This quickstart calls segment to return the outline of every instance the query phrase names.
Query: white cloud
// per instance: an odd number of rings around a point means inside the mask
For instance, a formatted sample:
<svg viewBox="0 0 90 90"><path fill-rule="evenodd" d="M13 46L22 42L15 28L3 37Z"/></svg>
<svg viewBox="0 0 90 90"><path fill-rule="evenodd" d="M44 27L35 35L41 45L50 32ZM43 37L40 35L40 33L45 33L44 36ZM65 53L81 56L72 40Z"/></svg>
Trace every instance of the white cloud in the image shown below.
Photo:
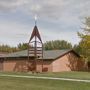
<svg viewBox="0 0 90 90"><path fill-rule="evenodd" d="M58 27L63 30L61 31L65 33L64 34L62 33L59 35L58 33L60 32L58 28L58 30L53 30L52 34L51 36L51 31L48 31L48 28L44 29L43 27L42 29L44 34L41 35L47 38L44 39L47 40L52 38L53 39L57 39L61 37L61 39L65 39L71 41L71 42L78 41L78 40L75 34L77 33L69 31L69 29L72 30L73 30L73 28L78 30L81 24L79 18L82 17L90 15L90 0L0 0L0 11L3 12L10 12L8 11L14 12L18 10L22 10L24 13L32 15L35 15L36 12L40 18L41 19L46 20L48 22L54 22L59 25ZM30 39L29 38L29 32L30 28L29 25L24 25L21 23L16 22L0 21L0 42L7 43L12 43L12 44L16 42L16 43ZM65 30L66 30L66 32L62 31ZM66 36L68 37L64 37L64 35ZM51 28L52 30L52 25ZM61 23L61 27L60 25ZM68 30L68 33L67 31Z"/></svg>
<svg viewBox="0 0 90 90"><path fill-rule="evenodd" d="M26 25L23 25L17 22L7 21L0 21L0 43L5 44L7 44L15 46L19 43L22 42L28 42L30 35L29 37L31 30L30 32L30 27Z"/></svg>
<svg viewBox="0 0 90 90"><path fill-rule="evenodd" d="M22 42L28 42L30 37L30 35L32 31L33 27L28 26L30 25L26 25L16 22L8 21L10 22L6 21L0 21L0 43L3 44L7 44L15 46L19 43ZM51 34L51 30L47 29L49 28L44 28L44 29L41 27L39 27L39 29L43 42L50 40L54 40L58 39L63 40L67 40L67 41L72 43L75 44L75 42L78 42L78 38L76 34L74 33L76 32L68 32L62 31L60 32L59 30L57 34L57 32L53 32L53 30Z"/></svg>
<svg viewBox="0 0 90 90"><path fill-rule="evenodd" d="M24 13L29 14L33 16L33 15L37 14L40 19L43 19L49 21L58 22L58 24L60 20L66 23L66 24L70 24L65 22L67 21L71 23L75 23L75 24L77 23L79 18L83 17L88 16L90 15L90 0L0 0L0 11L5 11L3 12L8 11L6 12L10 11L15 12L17 10L22 10Z"/></svg>
<svg viewBox="0 0 90 90"><path fill-rule="evenodd" d="M89 8L90 2L90 0L0 0L0 10L14 10L20 8L21 8L27 11L27 13L33 14L37 13L38 14L42 17L44 16L46 17L61 18L59 17L65 13L65 12L68 13L75 13L79 15L88 15L88 14L90 11L90 6Z"/></svg>
<svg viewBox="0 0 90 90"><path fill-rule="evenodd" d="M54 40L65 40L71 43L73 44L71 45L77 44L78 44L78 43L80 40L77 35L77 32L70 32L66 31L66 32L62 30L62 31L55 32L51 32L51 31L47 29L43 29L42 33L41 34L42 38L45 43L45 41ZM41 28L40 30L42 30Z"/></svg>
<svg viewBox="0 0 90 90"><path fill-rule="evenodd" d="M75 28L80 27L80 18L87 16L89 16L90 14L90 0L0 0L0 10L3 11L14 11L19 9L23 11L24 13L29 14L33 16L33 15L37 14L39 18L44 20L45 21L59 23L61 24L62 22L62 26L60 27L66 27L68 28L73 27Z"/></svg>

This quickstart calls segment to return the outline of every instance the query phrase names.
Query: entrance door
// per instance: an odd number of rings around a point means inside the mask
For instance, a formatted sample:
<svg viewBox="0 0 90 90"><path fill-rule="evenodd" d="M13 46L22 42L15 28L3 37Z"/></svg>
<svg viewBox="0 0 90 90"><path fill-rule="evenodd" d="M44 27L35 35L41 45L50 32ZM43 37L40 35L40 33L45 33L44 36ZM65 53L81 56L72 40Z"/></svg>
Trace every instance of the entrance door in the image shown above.
<svg viewBox="0 0 90 90"><path fill-rule="evenodd" d="M3 60L0 60L0 71L3 71Z"/></svg>

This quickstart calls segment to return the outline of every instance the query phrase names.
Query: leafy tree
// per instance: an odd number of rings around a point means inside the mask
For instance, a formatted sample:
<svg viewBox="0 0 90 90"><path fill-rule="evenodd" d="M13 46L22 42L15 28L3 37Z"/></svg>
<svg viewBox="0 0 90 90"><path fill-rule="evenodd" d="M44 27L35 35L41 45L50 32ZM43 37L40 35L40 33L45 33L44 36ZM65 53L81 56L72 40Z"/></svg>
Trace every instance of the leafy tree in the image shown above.
<svg viewBox="0 0 90 90"><path fill-rule="evenodd" d="M62 40L57 40L53 41L48 41L45 43L44 44L44 49L47 50L54 50L67 49L71 49L72 47L71 43L66 42L68 41Z"/></svg>
<svg viewBox="0 0 90 90"><path fill-rule="evenodd" d="M19 43L17 47L19 50L24 50L28 49L28 44L26 43L21 43L23 44Z"/></svg>
<svg viewBox="0 0 90 90"><path fill-rule="evenodd" d="M83 24L85 24L85 28L83 28L84 32L82 33L78 32L78 36L82 39L81 40L79 44L79 46L78 46L80 51L79 51L82 56L87 60L90 60L90 17L86 17L85 19L85 23Z"/></svg>
<svg viewBox="0 0 90 90"><path fill-rule="evenodd" d="M5 52L9 53L14 52L18 50L16 47L12 47L8 45L0 45L0 52Z"/></svg>

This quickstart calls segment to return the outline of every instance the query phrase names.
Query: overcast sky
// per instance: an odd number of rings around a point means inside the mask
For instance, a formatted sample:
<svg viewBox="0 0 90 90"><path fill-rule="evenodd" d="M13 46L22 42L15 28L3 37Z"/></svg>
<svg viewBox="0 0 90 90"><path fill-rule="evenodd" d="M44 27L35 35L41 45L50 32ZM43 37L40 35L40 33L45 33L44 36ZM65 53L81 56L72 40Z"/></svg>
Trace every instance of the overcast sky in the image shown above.
<svg viewBox="0 0 90 90"><path fill-rule="evenodd" d="M84 17L85 17L90 15L90 0L0 0L0 44L8 44L12 46L16 46L18 43L23 42L28 42L30 37L30 35L35 24L34 23L34 17L36 13L38 17L38 21L37 25L42 37L43 42L50 40L55 40L57 39L62 40L62 39L72 43L73 45L78 43L80 39L78 38L77 33L79 31L84 31L80 28L84 25L82 23L84 19Z"/></svg>

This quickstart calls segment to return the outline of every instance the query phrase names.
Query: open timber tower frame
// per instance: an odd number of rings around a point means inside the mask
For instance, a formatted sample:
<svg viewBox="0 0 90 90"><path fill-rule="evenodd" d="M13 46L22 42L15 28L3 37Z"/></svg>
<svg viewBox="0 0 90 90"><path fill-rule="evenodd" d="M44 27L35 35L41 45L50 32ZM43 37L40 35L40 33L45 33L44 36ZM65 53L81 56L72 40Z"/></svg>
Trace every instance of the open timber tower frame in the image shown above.
<svg viewBox="0 0 90 90"><path fill-rule="evenodd" d="M28 45L28 60L30 60L30 57L33 56L34 58L34 60L32 62L32 70L30 71L37 72L38 72L37 69L37 64L39 57L41 61L42 59L42 66L41 64L42 70L43 73L43 45L41 37L36 24L36 20L35 23L35 25L30 38Z"/></svg>

